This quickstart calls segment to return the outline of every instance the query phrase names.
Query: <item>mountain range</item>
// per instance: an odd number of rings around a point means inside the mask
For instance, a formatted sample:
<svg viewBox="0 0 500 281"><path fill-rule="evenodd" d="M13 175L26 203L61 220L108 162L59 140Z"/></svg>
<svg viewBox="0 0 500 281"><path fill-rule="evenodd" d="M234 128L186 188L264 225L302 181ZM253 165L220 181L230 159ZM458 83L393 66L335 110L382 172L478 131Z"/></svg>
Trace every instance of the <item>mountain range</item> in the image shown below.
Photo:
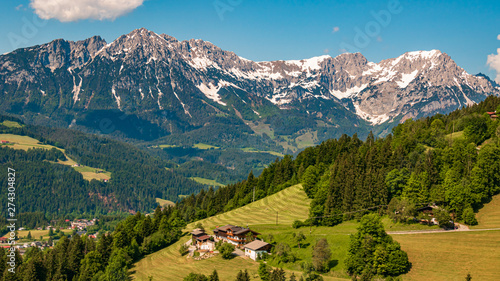
<svg viewBox="0 0 500 281"><path fill-rule="evenodd" d="M371 130L380 135L387 134L394 125L407 119L447 113L461 107L482 101L489 95L500 95L500 87L483 74L471 75L461 68L445 53L438 50L408 52L396 58L387 59L378 63L370 62L360 53L345 53L336 57L322 56L301 60L254 62L202 40L180 41L166 34L160 34L141 28L108 43L99 36L75 42L58 39L46 44L16 50L0 56L0 111L17 116L36 124L75 128L105 134L110 133L120 137L164 143L197 142L207 134L214 134L203 142L235 146L270 147L276 150L296 149L347 133L365 135Z"/></svg>

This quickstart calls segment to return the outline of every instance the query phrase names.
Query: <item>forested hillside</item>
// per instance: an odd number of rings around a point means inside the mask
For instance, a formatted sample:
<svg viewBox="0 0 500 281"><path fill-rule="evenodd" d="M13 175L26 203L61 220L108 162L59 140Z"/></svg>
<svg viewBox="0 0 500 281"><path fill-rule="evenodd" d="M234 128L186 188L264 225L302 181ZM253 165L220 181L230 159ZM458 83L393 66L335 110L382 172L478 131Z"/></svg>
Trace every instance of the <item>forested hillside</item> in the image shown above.
<svg viewBox="0 0 500 281"><path fill-rule="evenodd" d="M150 211L156 207L155 197L176 201L179 195L199 192L203 186L176 173L165 169L167 163L132 145L67 129L59 129L26 125L15 127L0 126L0 133L6 134L25 135L38 139L41 143L53 145L64 150L66 155L80 164L109 171L112 175L109 182L94 180L88 181L83 179L82 175L70 167L55 163L58 159L64 160L66 156L59 150L31 149L27 151L15 150L6 145L0 148L0 167L6 171L9 166L16 170L17 200L18 212L44 212L47 216L85 213L89 215L113 211L134 212L141 210ZM0 173L0 180L7 182L7 173ZM20 121L7 117L0 117L0 123L5 120L11 120ZM0 200L6 200L7 193L0 195Z"/></svg>
<svg viewBox="0 0 500 281"><path fill-rule="evenodd" d="M319 225L335 225L346 219L360 216L368 211L344 215L339 215L363 209L384 211L393 198L397 198L414 205L424 205L433 202L454 213L456 219L463 220L489 200L492 195L500 192L500 155L499 140L500 134L499 121L490 117L487 112L499 111L500 98L490 96L482 103L458 110L446 115L438 115L418 120L408 120L394 128L391 134L383 138L375 138L371 133L364 142L355 135L351 137L345 135L338 139L328 140L315 147L307 148L297 156L295 160L288 156L274 162L257 177L250 174L247 180L216 190L203 191L182 200L177 206L186 221L192 221L236 208L249 203L253 200L253 191L255 188L255 199L263 198L293 184L302 182L309 197L313 199L310 211L310 222Z"/></svg>

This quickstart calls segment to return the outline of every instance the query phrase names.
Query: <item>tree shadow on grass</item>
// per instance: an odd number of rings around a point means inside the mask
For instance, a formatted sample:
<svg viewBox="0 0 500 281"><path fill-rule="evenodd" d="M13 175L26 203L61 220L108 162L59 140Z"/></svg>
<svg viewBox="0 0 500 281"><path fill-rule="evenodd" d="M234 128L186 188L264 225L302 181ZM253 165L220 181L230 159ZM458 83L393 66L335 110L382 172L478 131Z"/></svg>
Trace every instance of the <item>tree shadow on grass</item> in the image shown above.
<svg viewBox="0 0 500 281"><path fill-rule="evenodd" d="M334 268L335 267L339 264L339 261L337 260L330 260L328 263L328 268L329 270Z"/></svg>

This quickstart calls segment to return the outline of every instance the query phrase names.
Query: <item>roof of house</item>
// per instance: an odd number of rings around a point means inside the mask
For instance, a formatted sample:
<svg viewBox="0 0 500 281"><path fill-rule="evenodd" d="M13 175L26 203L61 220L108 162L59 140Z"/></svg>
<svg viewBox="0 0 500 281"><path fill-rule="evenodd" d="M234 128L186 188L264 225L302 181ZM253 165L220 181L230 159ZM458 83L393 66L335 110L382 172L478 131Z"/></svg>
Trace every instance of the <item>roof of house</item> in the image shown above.
<svg viewBox="0 0 500 281"><path fill-rule="evenodd" d="M229 229L236 226L232 225L229 224L221 227L216 228L215 231L223 231L225 232Z"/></svg>
<svg viewBox="0 0 500 281"><path fill-rule="evenodd" d="M203 241L208 239L211 237L208 235L202 235L204 236L197 237L196 240L198 240Z"/></svg>
<svg viewBox="0 0 500 281"><path fill-rule="evenodd" d="M487 112L487 114L491 115L496 114L496 112Z"/></svg>
<svg viewBox="0 0 500 281"><path fill-rule="evenodd" d="M271 245L270 244L260 240L256 240L254 241L249 243L244 246L246 248L252 250L258 250L269 245Z"/></svg>
<svg viewBox="0 0 500 281"><path fill-rule="evenodd" d="M192 235L197 236L203 234L205 234L205 231L201 229L197 228L199 229L194 229L191 233Z"/></svg>
<svg viewBox="0 0 500 281"><path fill-rule="evenodd" d="M219 231L227 232L229 229L235 235L243 234L248 232L250 231L255 234L259 234L257 232L253 231L248 228L241 227L239 226L229 225L225 225L225 226L214 229L214 233L215 233Z"/></svg>

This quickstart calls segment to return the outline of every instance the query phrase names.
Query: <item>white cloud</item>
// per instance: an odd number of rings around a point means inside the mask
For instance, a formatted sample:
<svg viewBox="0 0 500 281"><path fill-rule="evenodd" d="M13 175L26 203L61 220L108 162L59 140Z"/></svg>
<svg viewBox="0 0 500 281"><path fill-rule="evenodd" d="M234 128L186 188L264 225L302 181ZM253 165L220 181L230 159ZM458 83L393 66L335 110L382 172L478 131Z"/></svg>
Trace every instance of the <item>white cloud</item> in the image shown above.
<svg viewBox="0 0 500 281"><path fill-rule="evenodd" d="M500 40L500 33L497 37L498 40Z"/></svg>
<svg viewBox="0 0 500 281"><path fill-rule="evenodd" d="M327 54L331 51L327 48L326 49L325 48L323 52L326 54Z"/></svg>
<svg viewBox="0 0 500 281"><path fill-rule="evenodd" d="M337 26L335 26L334 28L333 26L332 33L335 33L339 31L341 29Z"/></svg>
<svg viewBox="0 0 500 281"><path fill-rule="evenodd" d="M23 9L23 5L21 4L15 7L15 9L19 11L22 7Z"/></svg>
<svg viewBox="0 0 500 281"><path fill-rule="evenodd" d="M497 54L492 54L488 55L487 62L490 68L495 70L497 74L495 81L498 83L500 83L500 48L497 49Z"/></svg>
<svg viewBox="0 0 500 281"><path fill-rule="evenodd" d="M56 19L62 22L68 22L88 19L103 20L113 20L121 16L130 12L141 5L145 0L80 0L76 1L64 0L30 0L31 2L30 6L34 9L36 14L43 19Z"/></svg>

